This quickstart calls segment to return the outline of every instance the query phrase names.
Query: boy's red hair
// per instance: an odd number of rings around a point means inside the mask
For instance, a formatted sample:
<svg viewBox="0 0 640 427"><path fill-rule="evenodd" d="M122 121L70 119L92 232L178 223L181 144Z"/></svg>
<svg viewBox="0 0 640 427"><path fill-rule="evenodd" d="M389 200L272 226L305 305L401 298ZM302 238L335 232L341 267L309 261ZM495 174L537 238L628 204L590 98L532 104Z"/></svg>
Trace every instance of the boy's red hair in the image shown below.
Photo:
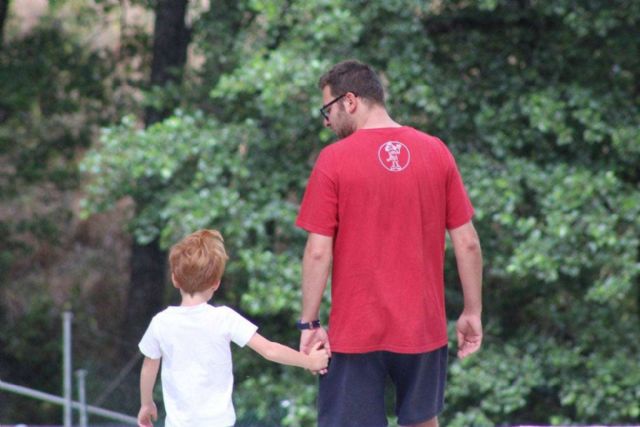
<svg viewBox="0 0 640 427"><path fill-rule="evenodd" d="M190 294L207 290L218 282L222 277L228 257L224 247L224 241L219 231L205 229L192 233L173 246L170 251L169 260L172 274L180 289Z"/></svg>

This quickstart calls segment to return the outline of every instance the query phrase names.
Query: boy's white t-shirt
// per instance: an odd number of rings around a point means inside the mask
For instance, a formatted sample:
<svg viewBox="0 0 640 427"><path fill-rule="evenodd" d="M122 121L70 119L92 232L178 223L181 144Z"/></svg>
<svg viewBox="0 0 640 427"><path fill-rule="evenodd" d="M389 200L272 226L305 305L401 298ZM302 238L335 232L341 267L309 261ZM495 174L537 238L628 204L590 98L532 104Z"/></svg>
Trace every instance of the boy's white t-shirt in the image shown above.
<svg viewBox="0 0 640 427"><path fill-rule="evenodd" d="M162 358L161 376L164 404L167 415L165 423L167 427L232 426L236 419L232 400L233 382L232 361L230 341L234 342L241 347L245 346L257 330L256 326L229 307L224 306L216 307L203 303L196 306L185 307L172 305L154 317L139 344L140 351L147 357L154 359Z"/></svg>

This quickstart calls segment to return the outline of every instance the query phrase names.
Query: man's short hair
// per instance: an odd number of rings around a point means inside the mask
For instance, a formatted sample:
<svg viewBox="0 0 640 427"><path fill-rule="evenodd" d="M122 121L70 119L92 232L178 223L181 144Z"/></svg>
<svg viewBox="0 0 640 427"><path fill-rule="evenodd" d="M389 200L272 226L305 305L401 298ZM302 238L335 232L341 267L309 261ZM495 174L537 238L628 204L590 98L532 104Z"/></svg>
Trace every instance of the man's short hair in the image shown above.
<svg viewBox="0 0 640 427"><path fill-rule="evenodd" d="M224 245L224 241L219 231L203 229L190 234L172 247L169 256L171 272L181 290L190 294L207 290L221 279L228 257Z"/></svg>
<svg viewBox="0 0 640 427"><path fill-rule="evenodd" d="M358 96L383 106L385 102L385 98L384 89L380 80L374 69L369 65L356 60L345 60L333 66L328 72L321 76L318 83L320 89L323 90L326 86L330 87L332 96L339 96L348 92L352 92Z"/></svg>

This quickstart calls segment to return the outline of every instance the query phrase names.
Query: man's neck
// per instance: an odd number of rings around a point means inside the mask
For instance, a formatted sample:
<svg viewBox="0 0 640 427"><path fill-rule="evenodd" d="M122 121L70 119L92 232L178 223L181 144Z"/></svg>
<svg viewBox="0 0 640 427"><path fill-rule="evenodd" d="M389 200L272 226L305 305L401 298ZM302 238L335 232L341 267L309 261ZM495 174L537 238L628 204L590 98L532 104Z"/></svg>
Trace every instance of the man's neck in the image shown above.
<svg viewBox="0 0 640 427"><path fill-rule="evenodd" d="M389 115L384 107L380 106L372 106L362 118L356 128L361 129L390 128L402 127L402 125L394 121Z"/></svg>

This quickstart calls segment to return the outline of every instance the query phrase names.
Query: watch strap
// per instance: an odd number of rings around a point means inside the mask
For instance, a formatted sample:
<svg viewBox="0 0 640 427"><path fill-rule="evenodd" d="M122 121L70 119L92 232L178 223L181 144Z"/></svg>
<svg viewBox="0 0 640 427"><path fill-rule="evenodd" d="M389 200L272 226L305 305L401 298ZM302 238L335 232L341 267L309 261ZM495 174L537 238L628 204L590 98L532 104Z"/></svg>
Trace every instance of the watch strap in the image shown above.
<svg viewBox="0 0 640 427"><path fill-rule="evenodd" d="M308 322L303 322L299 320L296 323L296 328L300 330L315 329L320 327L320 322L319 320L315 320Z"/></svg>

